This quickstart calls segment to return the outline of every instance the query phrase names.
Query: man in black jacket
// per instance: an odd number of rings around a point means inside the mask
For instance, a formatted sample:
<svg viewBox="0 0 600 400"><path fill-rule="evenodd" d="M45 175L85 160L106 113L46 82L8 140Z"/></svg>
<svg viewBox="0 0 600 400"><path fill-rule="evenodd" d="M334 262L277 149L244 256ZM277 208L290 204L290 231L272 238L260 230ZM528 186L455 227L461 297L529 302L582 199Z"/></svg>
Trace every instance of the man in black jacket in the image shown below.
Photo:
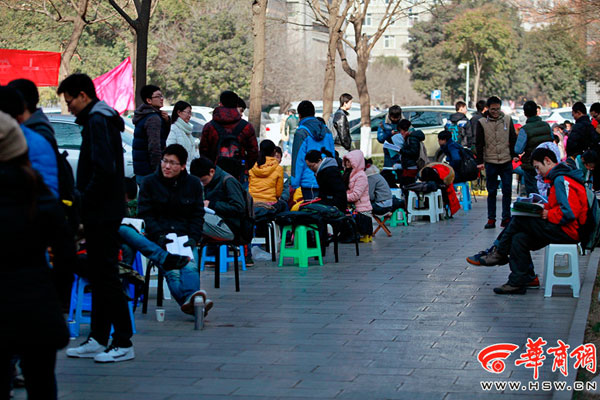
<svg viewBox="0 0 600 400"><path fill-rule="evenodd" d="M594 150L598 152L599 148L599 138L589 118L585 104L581 102L576 102L572 107L572 115L575 120L575 124L572 127L571 131L568 136L567 143L567 157L575 157L582 154L589 149Z"/></svg>
<svg viewBox="0 0 600 400"><path fill-rule="evenodd" d="M338 110L333 114L332 119L331 130L334 137L335 150L338 151L340 157L342 157L351 150L352 141L348 119L349 112L348 111L351 107L353 98L349 93L345 93L340 96L339 100L340 106Z"/></svg>
<svg viewBox="0 0 600 400"><path fill-rule="evenodd" d="M339 167L335 158L329 157L323 157L321 153L317 150L312 150L307 153L305 158L307 166L315 173L320 190L319 196L321 199L319 203L326 205L337 207L342 213L346 213L347 201L346 188Z"/></svg>
<svg viewBox="0 0 600 400"><path fill-rule="evenodd" d="M198 257L196 245L202 238L204 218L204 208L202 188L200 181L186 172L187 153L184 147L178 144L173 144L166 147L162 154L161 165L155 172L142 180L138 203L138 216L144 219L148 238L163 247L173 241L166 237L169 233L174 233L178 236L188 236L188 240L182 246L192 248L193 258L183 269L164 271L170 291L184 313L193 315L194 296L203 296L205 303L205 314L212 306L212 301L206 299L206 292L200 289L200 278L198 266Z"/></svg>
<svg viewBox="0 0 600 400"><path fill-rule="evenodd" d="M92 295L91 330L89 337L81 346L67 350L67 357L92 358L97 362L117 362L135 358L131 340L132 328L127 301L119 279L117 263L120 244L118 230L125 213L124 173L122 143L120 133L124 128L124 122L117 112L102 101L98 100L93 82L89 76L82 74L73 74L63 80L58 87L57 94L63 94L70 112L77 117L75 122L82 126L82 139L77 171L77 187L81 195L82 214L90 273L90 280L93 288ZM113 340L110 346L106 347L110 336L111 324L114 328Z"/></svg>

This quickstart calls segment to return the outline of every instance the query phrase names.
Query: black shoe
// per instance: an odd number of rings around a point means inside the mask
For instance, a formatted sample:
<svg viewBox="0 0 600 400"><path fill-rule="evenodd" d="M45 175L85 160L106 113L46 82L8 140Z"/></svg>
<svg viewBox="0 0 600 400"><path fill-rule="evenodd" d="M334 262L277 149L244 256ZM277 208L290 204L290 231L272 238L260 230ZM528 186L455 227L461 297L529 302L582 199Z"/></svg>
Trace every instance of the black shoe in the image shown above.
<svg viewBox="0 0 600 400"><path fill-rule="evenodd" d="M496 220L494 219L488 219L488 221L484 227L486 229L493 229L495 228L495 224Z"/></svg>
<svg viewBox="0 0 600 400"><path fill-rule="evenodd" d="M245 256L245 261L246 267L251 267L255 266L255 264L251 256L249 255L247 256Z"/></svg>
<svg viewBox="0 0 600 400"><path fill-rule="evenodd" d="M507 227L511 220L511 218L504 218L501 222L500 226L504 228L505 227Z"/></svg>
<svg viewBox="0 0 600 400"><path fill-rule="evenodd" d="M525 286L512 286L507 283L499 287L493 289L494 293L502 295L507 294L525 294L527 290Z"/></svg>
<svg viewBox="0 0 600 400"><path fill-rule="evenodd" d="M165 271L176 270L182 269L184 267L190 262L190 258L186 256L177 255L168 253L165 261L162 266Z"/></svg>

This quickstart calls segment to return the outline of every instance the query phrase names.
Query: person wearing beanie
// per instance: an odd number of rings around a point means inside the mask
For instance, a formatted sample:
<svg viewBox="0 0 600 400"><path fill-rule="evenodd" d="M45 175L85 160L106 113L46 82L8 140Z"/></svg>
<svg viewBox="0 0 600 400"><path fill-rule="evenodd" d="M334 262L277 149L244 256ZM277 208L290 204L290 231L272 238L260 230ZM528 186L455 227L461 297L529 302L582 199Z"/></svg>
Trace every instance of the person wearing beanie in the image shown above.
<svg viewBox="0 0 600 400"><path fill-rule="evenodd" d="M0 111L0 188L0 204L0 248L3 266L0 270L0 300L5 308L3 317L1 351L3 365L8 366L14 357L19 356L29 399L57 399L56 381L54 371L57 351L69 343L69 334L57 293L52 281L51 272L57 269L69 271L73 269L75 258L74 242L70 240L62 208L30 163L28 156L28 146L21 129L12 116ZM46 249L52 247L52 271L48 266ZM3 387L3 398L9 398L10 386Z"/></svg>

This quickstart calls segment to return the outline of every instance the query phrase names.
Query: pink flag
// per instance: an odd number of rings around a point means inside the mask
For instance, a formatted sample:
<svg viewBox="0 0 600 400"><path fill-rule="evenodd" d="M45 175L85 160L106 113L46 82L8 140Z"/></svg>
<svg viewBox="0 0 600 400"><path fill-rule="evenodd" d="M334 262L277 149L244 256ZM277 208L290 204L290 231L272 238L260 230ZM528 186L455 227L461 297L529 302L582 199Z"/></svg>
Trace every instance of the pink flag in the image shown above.
<svg viewBox="0 0 600 400"><path fill-rule="evenodd" d="M96 90L99 99L104 101L110 106L122 114L127 110L131 110L135 109L133 77L132 76L132 66L129 56L114 69L100 76L93 80Z"/></svg>

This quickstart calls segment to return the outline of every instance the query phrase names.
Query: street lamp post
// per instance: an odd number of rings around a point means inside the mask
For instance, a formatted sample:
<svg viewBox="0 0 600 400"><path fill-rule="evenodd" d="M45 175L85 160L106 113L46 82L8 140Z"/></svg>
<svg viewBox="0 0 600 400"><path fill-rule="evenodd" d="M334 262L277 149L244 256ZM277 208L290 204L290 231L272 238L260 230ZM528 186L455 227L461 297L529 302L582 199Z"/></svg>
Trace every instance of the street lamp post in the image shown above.
<svg viewBox="0 0 600 400"><path fill-rule="evenodd" d="M467 63L463 63L459 64L458 68L462 70L462 69L466 69L466 84L465 101L467 105L468 108L469 104L469 78L470 66L470 62L465 62Z"/></svg>

